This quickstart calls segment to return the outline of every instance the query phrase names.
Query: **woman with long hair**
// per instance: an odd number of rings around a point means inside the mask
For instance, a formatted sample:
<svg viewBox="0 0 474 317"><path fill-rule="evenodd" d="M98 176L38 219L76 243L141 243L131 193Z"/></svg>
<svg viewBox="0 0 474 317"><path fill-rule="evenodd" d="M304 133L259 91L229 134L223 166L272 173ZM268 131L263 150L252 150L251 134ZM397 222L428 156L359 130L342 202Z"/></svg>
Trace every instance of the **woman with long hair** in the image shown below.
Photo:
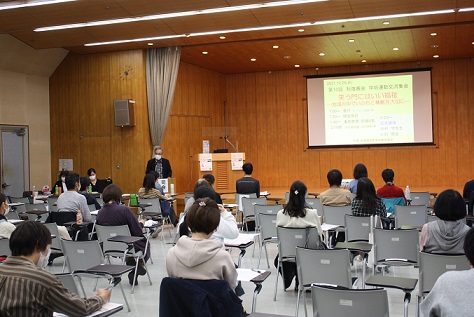
<svg viewBox="0 0 474 317"><path fill-rule="evenodd" d="M350 181L348 188L348 189L352 194L356 194L357 190L358 180L363 177L368 177L368 173L367 169L365 165L361 163L355 165L354 169L353 174L354 179Z"/></svg>
<svg viewBox="0 0 474 317"><path fill-rule="evenodd" d="M383 218L387 217L386 207L382 200L376 193L375 188L373 183L368 177L363 177L358 180L356 197L352 201L352 214L355 216L366 216L377 215Z"/></svg>

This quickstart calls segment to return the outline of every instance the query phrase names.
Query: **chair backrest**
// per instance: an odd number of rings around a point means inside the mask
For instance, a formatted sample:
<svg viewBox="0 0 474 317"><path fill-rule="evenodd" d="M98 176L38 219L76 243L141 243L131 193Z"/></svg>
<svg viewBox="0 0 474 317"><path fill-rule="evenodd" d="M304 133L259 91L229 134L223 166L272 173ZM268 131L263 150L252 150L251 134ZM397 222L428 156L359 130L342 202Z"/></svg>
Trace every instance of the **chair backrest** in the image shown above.
<svg viewBox="0 0 474 317"><path fill-rule="evenodd" d="M277 236L277 231L276 222L277 214L273 214L259 213L257 216L260 227L260 233L262 242L263 241L269 239L278 237Z"/></svg>
<svg viewBox="0 0 474 317"><path fill-rule="evenodd" d="M381 198L383 203L385 204L387 213L391 214L395 213L395 206L398 205L406 206L406 202L404 198L402 197L398 197L396 198Z"/></svg>
<svg viewBox="0 0 474 317"><path fill-rule="evenodd" d="M345 215L350 215L352 214L351 207L350 205L346 206L327 206L325 205L322 207L324 211L324 223L342 226L344 226L344 219Z"/></svg>
<svg viewBox="0 0 474 317"><path fill-rule="evenodd" d="M254 207L255 211L255 215L257 215L261 213L266 214L274 214L276 215L279 211L283 209L283 207L282 205L274 204L255 204Z"/></svg>
<svg viewBox="0 0 474 317"><path fill-rule="evenodd" d="M375 263L379 262L383 262L388 259L402 259L407 261L398 261L392 265L402 265L402 262L405 262L405 265L414 265L418 263L419 239L419 233L417 229L405 230L398 229L394 230L374 229L374 246L373 244L374 259Z"/></svg>
<svg viewBox="0 0 474 317"><path fill-rule="evenodd" d="M113 242L106 240L116 236L131 236L130 231L128 225L114 226L104 226L96 224L95 229L96 230L99 242L102 242L102 247L104 254L111 253L118 253L118 255L123 255L123 253L127 248L127 244L120 242Z"/></svg>
<svg viewBox="0 0 474 317"><path fill-rule="evenodd" d="M371 216L365 217L360 217L349 215L345 215L345 231L346 235L345 237L347 242L356 241L369 241L369 235L371 231Z"/></svg>
<svg viewBox="0 0 474 317"><path fill-rule="evenodd" d="M160 215L162 214L160 202L159 198L154 198L150 199L140 198L140 203L144 203L144 204L148 203L152 205L149 207L145 207L144 213L145 212L148 214L153 214Z"/></svg>
<svg viewBox="0 0 474 317"><path fill-rule="evenodd" d="M96 197L96 199L99 205L102 207L104 204L103 198L99 197Z"/></svg>
<svg viewBox="0 0 474 317"><path fill-rule="evenodd" d="M405 226L422 227L427 221L427 207L423 205L413 206L405 206L395 205L395 227L400 228L401 226Z"/></svg>
<svg viewBox="0 0 474 317"><path fill-rule="evenodd" d="M319 216L323 216L323 208L319 198L305 198L305 201L308 206L313 209L316 209L318 213Z"/></svg>
<svg viewBox="0 0 474 317"><path fill-rule="evenodd" d="M56 205L58 198L59 197L53 196L47 198L47 203L49 212L59 211L58 210L57 205Z"/></svg>
<svg viewBox="0 0 474 317"><path fill-rule="evenodd" d="M300 290L302 286L308 287L313 283L326 283L338 285L351 288L352 283L349 251L346 249L318 250L306 249L298 247L296 249L296 258L298 279L300 287Z"/></svg>
<svg viewBox="0 0 474 317"><path fill-rule="evenodd" d="M95 204L90 204L88 205L89 211L96 211L97 210Z"/></svg>
<svg viewBox="0 0 474 317"><path fill-rule="evenodd" d="M9 200L13 203L26 203L24 204L30 203L30 201L28 197L9 197Z"/></svg>
<svg viewBox="0 0 474 317"><path fill-rule="evenodd" d="M105 263L103 254L98 241L97 240L87 241L78 241L62 240L63 252L67 259L67 264L69 272L73 272L77 270L81 270L88 269L95 266Z"/></svg>
<svg viewBox="0 0 474 317"><path fill-rule="evenodd" d="M58 211L56 212L51 212L46 220L46 223L55 223L62 226L63 224L67 222L76 221L76 212L64 211Z"/></svg>
<svg viewBox="0 0 474 317"><path fill-rule="evenodd" d="M0 256L11 256L11 251L9 245L9 239L4 238L0 238Z"/></svg>
<svg viewBox="0 0 474 317"><path fill-rule="evenodd" d="M430 193L428 192L411 192L410 195L411 201L411 205L420 205L427 206L430 202Z"/></svg>
<svg viewBox="0 0 474 317"><path fill-rule="evenodd" d="M277 229L278 249L280 258L296 258L296 247L305 247L315 249L319 247L320 243L320 238L316 228L315 227L301 228L296 228L282 227L278 226Z"/></svg>
<svg viewBox="0 0 474 317"><path fill-rule="evenodd" d="M60 251L62 252L62 247L61 240L58 228L56 223L44 223L44 224L49 230L51 234L55 236L56 237L52 239L52 244L51 246L53 250Z"/></svg>
<svg viewBox="0 0 474 317"><path fill-rule="evenodd" d="M256 193L248 194L244 194L234 193L235 201L235 202L237 205L237 210L241 212L243 211L243 207L242 200L243 197L252 198L257 198Z"/></svg>
<svg viewBox="0 0 474 317"><path fill-rule="evenodd" d="M19 220L19 217L17 212L15 211L17 210L10 210L10 212L4 216L9 220Z"/></svg>
<svg viewBox="0 0 474 317"><path fill-rule="evenodd" d="M70 292L75 294L79 294L79 292L73 276L71 273L65 273L61 274L54 274L69 291Z"/></svg>
<svg viewBox="0 0 474 317"><path fill-rule="evenodd" d="M419 280L418 278L419 296L421 297L430 292L439 276L448 271L457 270L469 270L470 268L467 259L465 255L453 255L437 254L424 252L420 252L419 255Z"/></svg>
<svg viewBox="0 0 474 317"><path fill-rule="evenodd" d="M47 212L47 204L43 203L35 204L31 204L27 203L29 204L25 204L26 211L43 211Z"/></svg>
<svg viewBox="0 0 474 317"><path fill-rule="evenodd" d="M255 213L255 207L253 207L257 204L263 205L267 204L267 201L265 197L257 198L252 198L242 197L242 209L244 217L248 217L253 216L257 213Z"/></svg>
<svg viewBox="0 0 474 317"><path fill-rule="evenodd" d="M331 317L335 316L342 317L389 317L389 313L388 298L386 290L382 289L348 289L340 287L335 287L319 285L312 285L313 317Z"/></svg>

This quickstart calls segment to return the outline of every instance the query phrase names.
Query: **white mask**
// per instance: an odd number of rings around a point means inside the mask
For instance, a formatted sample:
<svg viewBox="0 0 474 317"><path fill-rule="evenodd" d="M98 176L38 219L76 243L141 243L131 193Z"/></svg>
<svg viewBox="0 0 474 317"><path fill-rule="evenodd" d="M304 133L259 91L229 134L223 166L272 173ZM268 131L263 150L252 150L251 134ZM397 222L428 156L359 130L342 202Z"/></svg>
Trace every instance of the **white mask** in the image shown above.
<svg viewBox="0 0 474 317"><path fill-rule="evenodd" d="M2 205L0 207L6 206L6 208L4 212L4 216L6 216L9 212L10 207L5 203L2 203Z"/></svg>
<svg viewBox="0 0 474 317"><path fill-rule="evenodd" d="M89 178L92 182L93 181L97 178L96 177L95 175L91 175L90 177L89 175Z"/></svg>
<svg viewBox="0 0 474 317"><path fill-rule="evenodd" d="M43 269L47 266L50 254L51 254L51 250L52 249L48 248L48 251L46 255L45 255L42 253L40 253L40 257L38 261L37 266L38 268Z"/></svg>
<svg viewBox="0 0 474 317"><path fill-rule="evenodd" d="M163 157L160 155L155 155L155 159L158 160L159 160Z"/></svg>
<svg viewBox="0 0 474 317"><path fill-rule="evenodd" d="M65 177L61 177L61 181L64 182L65 182Z"/></svg>

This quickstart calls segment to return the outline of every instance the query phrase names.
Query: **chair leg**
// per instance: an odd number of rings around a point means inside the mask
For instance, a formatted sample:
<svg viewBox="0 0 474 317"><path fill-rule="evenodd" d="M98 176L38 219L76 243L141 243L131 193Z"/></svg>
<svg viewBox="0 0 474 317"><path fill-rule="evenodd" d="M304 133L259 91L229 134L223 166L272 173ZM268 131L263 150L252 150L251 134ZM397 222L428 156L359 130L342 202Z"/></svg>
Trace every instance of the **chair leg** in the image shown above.
<svg viewBox="0 0 474 317"><path fill-rule="evenodd" d="M420 307L421 299L423 299L419 296L417 296L417 306L416 317L420 317Z"/></svg>
<svg viewBox="0 0 474 317"><path fill-rule="evenodd" d="M276 301L277 289L278 285L279 273L280 263L281 263L279 258L278 262L276 274L277 275L276 278L274 293L274 297L273 300Z"/></svg>
<svg viewBox="0 0 474 317"><path fill-rule="evenodd" d="M258 262L257 269L259 269L261 258L262 254L262 250L265 244L265 242L262 242L261 246L260 247L259 257Z"/></svg>
<svg viewBox="0 0 474 317"><path fill-rule="evenodd" d="M296 303L296 307L295 316L298 317L299 309L300 298L301 296L302 290L298 287L297 299ZM304 288L303 286L303 290L304 292Z"/></svg>
<svg viewBox="0 0 474 317"><path fill-rule="evenodd" d="M266 244L267 246L266 242L264 245L266 258L267 263L267 267L270 268L270 267L268 256L268 252Z"/></svg>
<svg viewBox="0 0 474 317"><path fill-rule="evenodd" d="M302 294L304 295L304 303L305 317L308 317L307 310L307 304L306 293Z"/></svg>
<svg viewBox="0 0 474 317"><path fill-rule="evenodd" d="M149 280L150 285L152 285L151 276L150 278L149 272L146 265L144 258L143 259L144 267L146 271L147 275L147 276Z"/></svg>
<svg viewBox="0 0 474 317"><path fill-rule="evenodd" d="M130 311L131 313L131 310L128 302L124 291L121 283L119 283L120 288L125 302L129 313Z"/></svg>
<svg viewBox="0 0 474 317"><path fill-rule="evenodd" d="M78 276L79 283L83 294L84 298L87 297L86 294L85 290L83 286L82 281L80 276Z"/></svg>
<svg viewBox="0 0 474 317"><path fill-rule="evenodd" d="M132 295L134 292L135 283L137 279L137 274L139 261L138 258L135 258L135 262L136 260L134 275L132 288L131 293Z"/></svg>

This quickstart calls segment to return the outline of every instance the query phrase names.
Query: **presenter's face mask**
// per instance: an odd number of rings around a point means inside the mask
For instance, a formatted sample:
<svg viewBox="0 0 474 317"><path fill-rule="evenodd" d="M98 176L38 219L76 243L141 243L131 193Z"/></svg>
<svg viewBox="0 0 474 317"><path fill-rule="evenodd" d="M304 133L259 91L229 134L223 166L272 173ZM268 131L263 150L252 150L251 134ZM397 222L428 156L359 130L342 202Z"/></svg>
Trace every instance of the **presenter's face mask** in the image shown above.
<svg viewBox="0 0 474 317"><path fill-rule="evenodd" d="M37 267L41 269L43 269L47 266L49 257L51 253L50 245L49 247L48 245L47 250L44 255L42 251L40 254L40 257L37 263Z"/></svg>
<svg viewBox="0 0 474 317"><path fill-rule="evenodd" d="M64 182L65 182L65 177L61 177L61 181Z"/></svg>
<svg viewBox="0 0 474 317"><path fill-rule="evenodd" d="M155 155L155 159L158 160L159 160L163 157L160 155Z"/></svg>
<svg viewBox="0 0 474 317"><path fill-rule="evenodd" d="M96 179L96 175L92 175L88 177L90 178L89 179L92 181L94 181Z"/></svg>

